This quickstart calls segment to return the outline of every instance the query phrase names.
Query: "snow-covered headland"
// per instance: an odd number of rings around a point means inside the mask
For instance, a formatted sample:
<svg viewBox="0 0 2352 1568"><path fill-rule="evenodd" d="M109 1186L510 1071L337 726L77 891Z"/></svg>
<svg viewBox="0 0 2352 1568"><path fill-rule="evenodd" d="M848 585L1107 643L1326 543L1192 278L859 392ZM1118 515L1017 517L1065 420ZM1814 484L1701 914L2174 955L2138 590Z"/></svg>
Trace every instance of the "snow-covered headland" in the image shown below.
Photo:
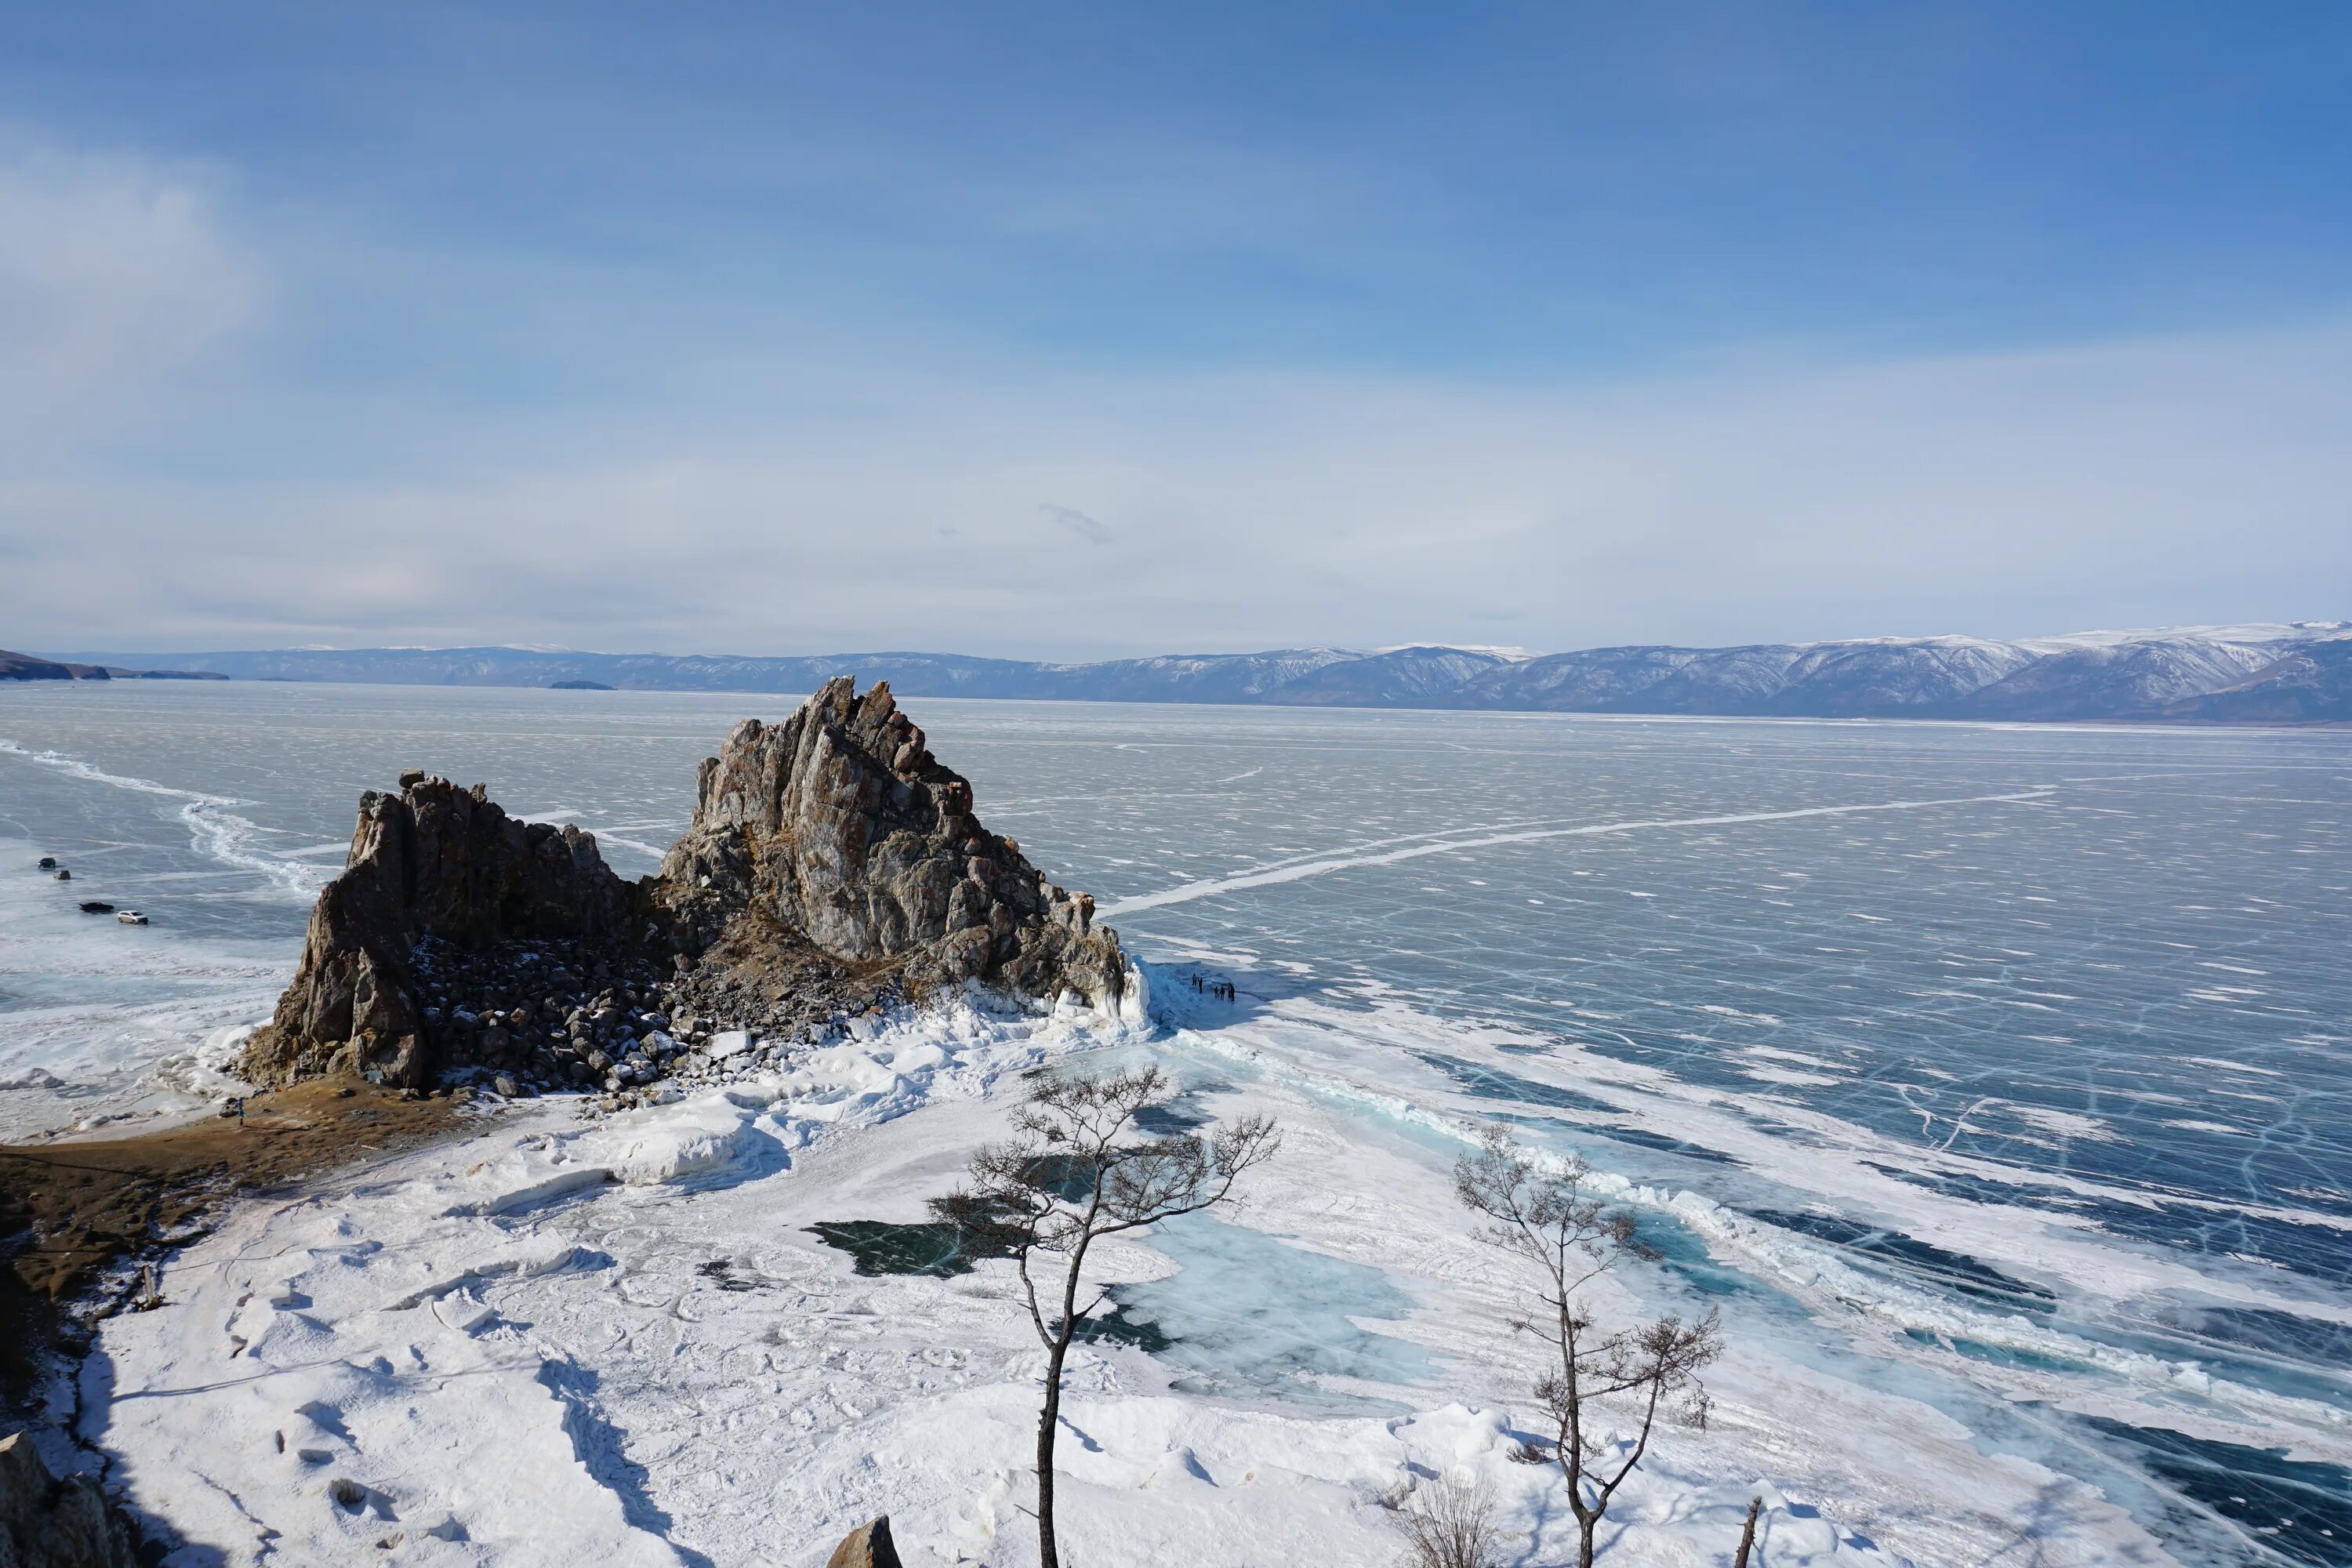
<svg viewBox="0 0 2352 1568"><path fill-rule="evenodd" d="M1081 1006L1026 1016L959 998L725 1087L595 1121L570 1096L492 1106L459 1137L284 1200L249 1203L163 1270L163 1310L113 1319L82 1373L82 1436L110 1453L129 1498L185 1543L168 1562L332 1561L380 1548L395 1563L820 1563L844 1531L886 1511L908 1563L1023 1564L1036 1552L1023 1503L1041 1358L1001 1260L953 1276L869 1274L808 1228L851 1220L917 1223L977 1145L1000 1134L1024 1073L1155 1055L1189 1082L1188 1113L1270 1110L1286 1128L1286 1149L1224 1218L1188 1221L1104 1253L1100 1276L1149 1295L1192 1273L1191 1306L1163 1314L1181 1343L1160 1352L1102 1340L1073 1361L1062 1510L1072 1562L1172 1564L1391 1562L1399 1546L1383 1498L1443 1477L1483 1479L1496 1491L1515 1562L1551 1563L1573 1542L1556 1469L1515 1462L1534 1349L1508 1328L1526 1289L1508 1260L1475 1244L1446 1190L1447 1141L1404 1123L1382 1128L1313 1089L1236 1067L1302 1019L1221 1024L1167 976L1150 1024L1110 1021ZM1981 1562L2029 1527L2045 1563L2161 1562L2153 1542L2092 1490L2022 1458L1988 1458L1947 1417L1767 1355L1737 1351L1708 1380L1718 1403L1708 1432L1673 1431L1610 1517L1611 1562L1664 1564L1727 1560L1749 1497L1762 1495L1769 1563ZM1601 1310L1630 1314L1631 1299L1603 1291Z"/></svg>

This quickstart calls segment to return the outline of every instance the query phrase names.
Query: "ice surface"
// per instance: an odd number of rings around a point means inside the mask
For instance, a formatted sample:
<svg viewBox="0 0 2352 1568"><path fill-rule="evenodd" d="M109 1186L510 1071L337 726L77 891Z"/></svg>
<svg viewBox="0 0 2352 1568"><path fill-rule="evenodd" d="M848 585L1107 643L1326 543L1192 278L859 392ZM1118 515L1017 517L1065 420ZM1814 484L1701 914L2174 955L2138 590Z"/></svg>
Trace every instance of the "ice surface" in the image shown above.
<svg viewBox="0 0 2352 1568"><path fill-rule="evenodd" d="M1417 1306L1382 1269L1291 1247L1266 1234L1202 1215L1162 1226L1152 1241L1154 1248L1180 1267L1174 1275L1118 1288L1113 1299L1130 1319L1149 1322L1172 1342L1159 1354L1162 1363L1188 1373L1177 1386L1213 1392L1255 1394L1297 1401L1326 1395L1345 1404L1349 1391L1370 1385L1412 1386L1433 1375L1427 1352L1411 1342L1368 1330L1366 1321L1404 1320Z"/></svg>
<svg viewBox="0 0 2352 1568"><path fill-rule="evenodd" d="M129 927L82 913L76 905L105 884L95 875L64 885L28 872L43 849L28 839L0 837L0 1140L14 1140L78 1121L187 1106L226 1087L226 1061L252 1019L265 1015L283 980L282 959L272 945L249 941L177 939L152 927Z"/></svg>
<svg viewBox="0 0 2352 1568"><path fill-rule="evenodd" d="M1500 1118L1549 1154L1582 1153L1668 1254L1609 1300L1612 1312L1720 1304L1736 1344L1714 1433L1674 1439L1625 1562L1721 1561L1750 1489L1769 1485L1786 1552L1818 1523L1925 1564L2027 1552L2047 1562L2328 1560L2314 1530L2268 1537L2208 1481L2231 1466L2326 1521L2347 1456L2347 1001L2337 938L2352 922L2352 739L2342 735L924 704L926 731L976 779L982 815L1107 907L1154 973L1155 1051L1194 1086L1183 1119L1265 1105L1295 1131L1262 1192L1220 1223L1264 1268L1321 1258L1295 1354L1254 1355L1255 1276L1168 1237L1106 1257L1129 1317L1179 1326L1160 1353L1104 1341L1076 1370L1094 1447L1065 1445L1088 1497L1155 1532L1142 1561L1276 1561L1318 1530L1370 1562L1389 1550L1367 1496L1283 1456L1343 1450L1395 1480L1423 1451L1334 1397L1423 1413L1407 1433L1521 1409L1528 1371L1494 1260L1464 1243L1444 1170L1477 1121ZM459 1338L449 1355L532 1347L526 1386L484 1383L484 1409L551 1423L622 1529L721 1561L793 1558L767 1521L830 1526L887 1505L935 1558L1018 1562L1019 1435L1035 1362L995 1264L949 1279L862 1277L808 1225L911 1221L1001 1121L1021 1069L1104 1035L1068 1015L1016 1041L1006 1020L958 1012L852 1042L844 1056L590 1130L520 1107L487 1120L479 1142L381 1173L329 1211L296 1205L188 1254L192 1270L311 1251L370 1279L362 1310L297 1280L182 1290L173 1309L121 1321L125 1361L189 1302L221 1338L155 1351L139 1386L185 1389L334 1345L423 1389L383 1321ZM99 933L0 855L0 1081L58 1080L0 1092L0 1118L27 1128L216 1094L235 1029L262 1016L301 936L288 872L332 869L357 789L411 765L490 783L512 806L592 828L624 870L644 870L685 817L694 761L758 698L626 695L575 714L530 693L241 687L169 692L9 692L0 732L0 832L159 924ZM354 1526L484 1558L437 1459L362 1468L335 1439L287 1427L288 1445L331 1456L303 1485L368 1487ZM141 1488L210 1440L195 1419L212 1394L113 1405ZM1192 991L1195 972L1235 984L1231 1003ZM467 1399L472 1373L431 1385L433 1401Z"/></svg>
<svg viewBox="0 0 2352 1568"><path fill-rule="evenodd" d="M118 1472L141 1507L171 1519L187 1542L167 1562L322 1559L403 1527L418 1562L817 1562L849 1524L887 1508L908 1562L1031 1562L1019 1463L1034 1425L1037 1351L997 1261L959 1279L856 1276L846 1256L800 1236L804 1220L857 1205L909 1216L1001 1119L1022 1071L1101 1044L1103 1035L967 1016L888 1029L866 1064L903 1063L926 1038L938 1055L901 1091L844 1115L812 1076L578 1127L553 1107L499 1113L470 1141L404 1156L355 1187L277 1208L249 1207L165 1271L166 1310L114 1320L85 1380L84 1433L123 1457ZM1195 1359L1097 1344L1079 1352L1071 1374L1064 1504L1074 1558L1150 1563L1383 1560L1394 1545L1381 1495L1449 1476L1489 1482L1508 1529L1544 1561L1564 1548L1555 1473L1509 1459L1525 1433L1509 1272L1464 1237L1419 1150L1378 1141L1296 1099L1225 1087L1200 1097L1218 1113L1263 1105L1292 1128L1293 1151L1230 1222L1198 1223L1110 1253L1104 1273L1172 1325ZM1723 1548L1751 1494L1765 1495L1774 1563L1902 1562L1901 1521L1831 1505L1818 1488L1851 1489L1854 1475L1766 1458L1748 1440L1677 1432L1618 1508L1619 1561L1674 1563ZM551 1173L614 1169L664 1124L692 1140L736 1120L805 1143L788 1165L740 1149L724 1182L709 1166L666 1180L593 1183L544 1197ZM1921 1542L1993 1542L1990 1509L2066 1485L2033 1467L1956 1447L1931 1413L1882 1401L1876 1436L1922 1427L1932 1463L1962 1466L1988 1510L1910 1529ZM2129 1561L2146 1543L2123 1517L2078 1494L2084 1521L2047 1562ZM1397 1415L1332 1415L1328 1387L1381 1394ZM1743 1386L1726 1419L1742 1431L1755 1388ZM1244 1398L1179 1394L1195 1377ZM1788 1390L1771 1385L1754 1411L1764 1420ZM1279 1216L1297 1232L1280 1239L1255 1228ZM835 1084L866 1077L835 1058Z"/></svg>

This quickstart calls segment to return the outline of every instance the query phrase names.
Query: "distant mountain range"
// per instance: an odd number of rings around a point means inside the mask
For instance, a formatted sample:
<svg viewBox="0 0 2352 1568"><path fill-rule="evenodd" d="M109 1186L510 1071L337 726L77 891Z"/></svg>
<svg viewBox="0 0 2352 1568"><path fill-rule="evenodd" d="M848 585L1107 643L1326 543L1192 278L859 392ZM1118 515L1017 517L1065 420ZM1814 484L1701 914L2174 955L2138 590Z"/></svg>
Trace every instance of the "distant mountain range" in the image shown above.
<svg viewBox="0 0 2352 1568"><path fill-rule="evenodd" d="M1702 648L1642 645L1542 655L1433 645L1366 651L1322 647L1061 664L906 652L778 658L604 654L515 647L310 649L158 655L77 654L51 661L111 668L135 659L242 679L805 693L837 673L887 680L904 696L1747 716L2277 723L2352 722L2352 621L2088 633L2015 641L1945 637Z"/></svg>

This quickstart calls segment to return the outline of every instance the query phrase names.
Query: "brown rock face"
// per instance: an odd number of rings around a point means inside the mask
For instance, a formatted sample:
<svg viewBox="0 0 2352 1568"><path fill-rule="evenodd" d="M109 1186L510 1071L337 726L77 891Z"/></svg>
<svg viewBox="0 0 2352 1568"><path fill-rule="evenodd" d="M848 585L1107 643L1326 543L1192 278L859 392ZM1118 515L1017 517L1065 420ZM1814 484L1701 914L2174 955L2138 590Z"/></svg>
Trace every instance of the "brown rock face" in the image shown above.
<svg viewBox="0 0 2352 1568"><path fill-rule="evenodd" d="M484 792L410 772L397 795L365 794L345 870L320 893L297 976L240 1065L246 1078L270 1085L350 1069L399 1087L421 1087L436 1069L508 1045L499 1028L461 1029L427 1006L428 945L479 955L516 942L562 942L570 952L637 964L703 960L695 984L785 994L801 985L887 983L911 995L971 981L1024 997L1051 1001L1066 989L1115 1011L1127 971L1114 931L1092 926L1093 900L1061 890L972 816L970 784L935 761L882 684L860 699L847 677L831 682L781 727L745 720L701 768L694 823L654 878L626 883L605 866L590 834L509 818Z"/></svg>
<svg viewBox="0 0 2352 1568"><path fill-rule="evenodd" d="M970 783L930 757L922 731L898 710L886 683L859 699L848 677L829 683L781 727L746 720L730 733L719 756L702 763L693 826L664 861L658 898L698 952L734 927L778 924L830 955L853 962L896 961L910 984L919 990L971 980L1049 1001L1065 988L1114 1011L1124 989L1125 962L1113 932L1092 926L1093 899L1058 889L1022 856L1013 841L987 832L973 815Z"/></svg>
<svg viewBox="0 0 2352 1568"><path fill-rule="evenodd" d="M323 889L310 918L301 965L271 1019L247 1049L241 1070L254 1082L278 1083L353 1069L403 1088L422 1085L433 1068L432 1044L416 994L415 951L429 936L468 949L509 939L571 938L625 944L641 929L646 895L605 867L592 837L573 827L526 823L508 816L479 784L467 792L444 779L411 773L398 795L364 794L345 871Z"/></svg>
<svg viewBox="0 0 2352 1568"><path fill-rule="evenodd" d="M131 1531L90 1477L79 1475L57 1481L34 1449L29 1435L20 1432L0 1439L0 1563L14 1568L134 1568L138 1562Z"/></svg>

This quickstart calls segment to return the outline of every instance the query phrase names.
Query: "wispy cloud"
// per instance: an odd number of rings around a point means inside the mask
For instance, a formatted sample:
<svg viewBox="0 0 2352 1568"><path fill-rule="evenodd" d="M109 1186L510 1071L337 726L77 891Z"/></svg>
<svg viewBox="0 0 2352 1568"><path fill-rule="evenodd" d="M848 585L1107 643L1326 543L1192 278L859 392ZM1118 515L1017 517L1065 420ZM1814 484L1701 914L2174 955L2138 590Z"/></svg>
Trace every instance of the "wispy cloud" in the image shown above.
<svg viewBox="0 0 2352 1568"><path fill-rule="evenodd" d="M612 415L557 437L521 428L494 463L473 447L411 451L415 478L284 479L263 473L200 488L110 479L0 485L0 535L39 538L39 551L0 577L0 624L28 647L512 642L758 653L895 645L1050 657L1315 641L1379 647L1409 637L1549 648L1621 641L1714 642L1886 632L2027 634L2103 625L2337 616L2352 573L2352 323L2326 321L2299 330L1829 367L1727 368L1593 388L1492 387L1379 376L1006 375L991 367L824 373L836 395L814 411L782 393L755 404L769 422L739 437L698 404L659 424ZM1119 519L1114 542L1150 542L1148 570L1127 549L1068 547L1109 533L1100 518ZM1098 498L1092 511L1034 500L1039 492ZM906 462L908 430L931 431L922 464ZM875 625L877 583L887 582L888 631ZM789 600L796 614L782 633L770 607Z"/></svg>
<svg viewBox="0 0 2352 1568"><path fill-rule="evenodd" d="M1097 546L1109 544L1115 536L1104 523L1082 510L1052 503L1042 503L1039 508L1041 514L1089 542Z"/></svg>
<svg viewBox="0 0 2352 1568"><path fill-rule="evenodd" d="M72 155L0 143L0 452L17 457L116 431L175 391L179 374L255 323L266 296L264 279L256 258L226 234L205 187L190 174L130 158Z"/></svg>
<svg viewBox="0 0 2352 1568"><path fill-rule="evenodd" d="M2124 37L2069 7L2028 7L2000 28L1911 15L1859 31L1824 11L1754 23L1740 7L1429 7L1339 37L1313 9L1183 10L1079 26L1053 6L751 14L712 50L653 14L600 6L399 7L150 7L135 50L100 6L0 7L0 100L25 106L0 129L0 627L15 645L454 640L779 649L888 641L1055 656L1286 642L1567 645L2340 614L2352 571L2352 339L2339 171L2347 110L2312 62L2339 58L2352 23L2258 28L2220 7Z"/></svg>

